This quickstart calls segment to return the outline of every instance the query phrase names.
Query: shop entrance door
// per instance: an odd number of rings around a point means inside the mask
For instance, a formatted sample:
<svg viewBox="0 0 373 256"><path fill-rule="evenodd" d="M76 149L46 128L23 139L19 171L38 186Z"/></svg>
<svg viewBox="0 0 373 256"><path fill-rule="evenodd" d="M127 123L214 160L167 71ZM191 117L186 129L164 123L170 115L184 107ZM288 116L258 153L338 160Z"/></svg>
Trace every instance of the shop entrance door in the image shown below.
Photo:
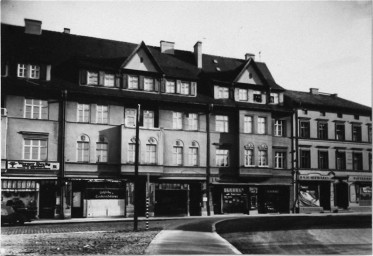
<svg viewBox="0 0 373 256"><path fill-rule="evenodd" d="M189 197L190 195L189 207L190 215L193 216L201 216L201 211L202 195L201 184L199 183L195 183L197 184L190 184L190 190Z"/></svg>
<svg viewBox="0 0 373 256"><path fill-rule="evenodd" d="M79 218L83 217L83 205L82 192L80 191L73 191L72 209L72 217L75 218Z"/></svg>
<svg viewBox="0 0 373 256"><path fill-rule="evenodd" d="M330 182L320 182L320 206L323 207L323 210L329 210L331 209L330 200Z"/></svg>
<svg viewBox="0 0 373 256"><path fill-rule="evenodd" d="M54 183L51 183L47 184L42 184L40 187L40 197L39 206L40 208L39 213L39 217L42 218L47 218L49 219L54 218L54 213L56 202L56 188Z"/></svg>
<svg viewBox="0 0 373 256"><path fill-rule="evenodd" d="M348 205L348 184L344 182L340 182L336 184L336 206L339 208L347 209Z"/></svg>

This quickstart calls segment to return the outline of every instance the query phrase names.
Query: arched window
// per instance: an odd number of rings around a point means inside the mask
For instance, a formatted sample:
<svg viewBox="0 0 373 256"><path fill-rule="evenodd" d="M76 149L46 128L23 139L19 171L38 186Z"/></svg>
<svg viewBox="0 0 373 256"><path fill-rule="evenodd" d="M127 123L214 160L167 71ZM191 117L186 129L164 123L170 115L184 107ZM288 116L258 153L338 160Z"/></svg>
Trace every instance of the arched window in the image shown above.
<svg viewBox="0 0 373 256"><path fill-rule="evenodd" d="M194 141L191 144L190 148L189 146L189 164L192 166L198 166L199 156L199 146L198 142Z"/></svg>
<svg viewBox="0 0 373 256"><path fill-rule="evenodd" d="M157 140L154 138L152 137L148 139L146 146L146 152L145 163L148 164L156 164L156 160L157 144Z"/></svg>
<svg viewBox="0 0 373 256"><path fill-rule="evenodd" d="M182 141L181 140L177 140L174 145L173 148L173 156L174 164L179 166L183 165L183 149L184 145Z"/></svg>
<svg viewBox="0 0 373 256"><path fill-rule="evenodd" d="M106 137L102 135L99 136L99 140L96 144L96 152L97 162L107 162L108 160L108 141Z"/></svg>
<svg viewBox="0 0 373 256"><path fill-rule="evenodd" d="M88 136L84 134L83 134L78 138L77 143L77 162L89 162L89 154L90 140Z"/></svg>
<svg viewBox="0 0 373 256"><path fill-rule="evenodd" d="M130 140L130 142L128 144L128 162L130 163L134 163L135 161L135 153L136 141L136 137L132 137ZM140 140L139 143L140 145Z"/></svg>
<svg viewBox="0 0 373 256"><path fill-rule="evenodd" d="M266 144L262 144L257 148L259 149L258 154L258 162L260 167L267 166L268 166L268 146Z"/></svg>

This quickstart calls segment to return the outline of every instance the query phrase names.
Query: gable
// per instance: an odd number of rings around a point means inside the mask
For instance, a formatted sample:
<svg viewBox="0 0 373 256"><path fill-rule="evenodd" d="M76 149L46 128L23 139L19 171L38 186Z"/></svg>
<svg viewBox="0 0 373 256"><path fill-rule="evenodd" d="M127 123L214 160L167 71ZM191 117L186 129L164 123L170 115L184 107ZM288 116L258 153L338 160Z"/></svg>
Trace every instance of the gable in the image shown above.
<svg viewBox="0 0 373 256"><path fill-rule="evenodd" d="M237 79L236 82L241 83L255 84L259 85L263 85L263 84L257 73L252 66L249 66L243 71Z"/></svg>
<svg viewBox="0 0 373 256"><path fill-rule="evenodd" d="M153 72L157 72L157 71L156 67L153 64L148 55L144 50L145 49L139 49L131 58L123 68L128 69L136 70Z"/></svg>

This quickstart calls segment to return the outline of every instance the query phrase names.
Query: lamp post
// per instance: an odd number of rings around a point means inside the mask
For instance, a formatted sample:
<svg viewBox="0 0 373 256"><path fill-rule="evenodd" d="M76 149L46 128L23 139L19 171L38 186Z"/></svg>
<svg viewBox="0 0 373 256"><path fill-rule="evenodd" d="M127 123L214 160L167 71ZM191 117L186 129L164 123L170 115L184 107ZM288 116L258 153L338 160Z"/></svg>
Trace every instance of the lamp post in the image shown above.
<svg viewBox="0 0 373 256"><path fill-rule="evenodd" d="M135 164L134 183L134 231L138 231L138 197L138 175L139 155L139 132L140 114L141 106L139 103L138 106L136 114L136 132L135 151Z"/></svg>

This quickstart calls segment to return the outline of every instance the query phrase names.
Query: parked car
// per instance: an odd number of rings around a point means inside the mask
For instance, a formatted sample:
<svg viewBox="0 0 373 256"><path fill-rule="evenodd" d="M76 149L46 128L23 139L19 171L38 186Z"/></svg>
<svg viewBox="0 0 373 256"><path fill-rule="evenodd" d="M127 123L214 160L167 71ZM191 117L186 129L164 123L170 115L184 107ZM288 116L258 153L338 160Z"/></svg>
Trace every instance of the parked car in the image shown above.
<svg viewBox="0 0 373 256"><path fill-rule="evenodd" d="M5 224L6 223L10 225L23 225L25 221L26 222L27 222L31 221L26 210L24 209L18 209L17 211L12 207L14 206L6 205L3 202L1 205L1 225Z"/></svg>

